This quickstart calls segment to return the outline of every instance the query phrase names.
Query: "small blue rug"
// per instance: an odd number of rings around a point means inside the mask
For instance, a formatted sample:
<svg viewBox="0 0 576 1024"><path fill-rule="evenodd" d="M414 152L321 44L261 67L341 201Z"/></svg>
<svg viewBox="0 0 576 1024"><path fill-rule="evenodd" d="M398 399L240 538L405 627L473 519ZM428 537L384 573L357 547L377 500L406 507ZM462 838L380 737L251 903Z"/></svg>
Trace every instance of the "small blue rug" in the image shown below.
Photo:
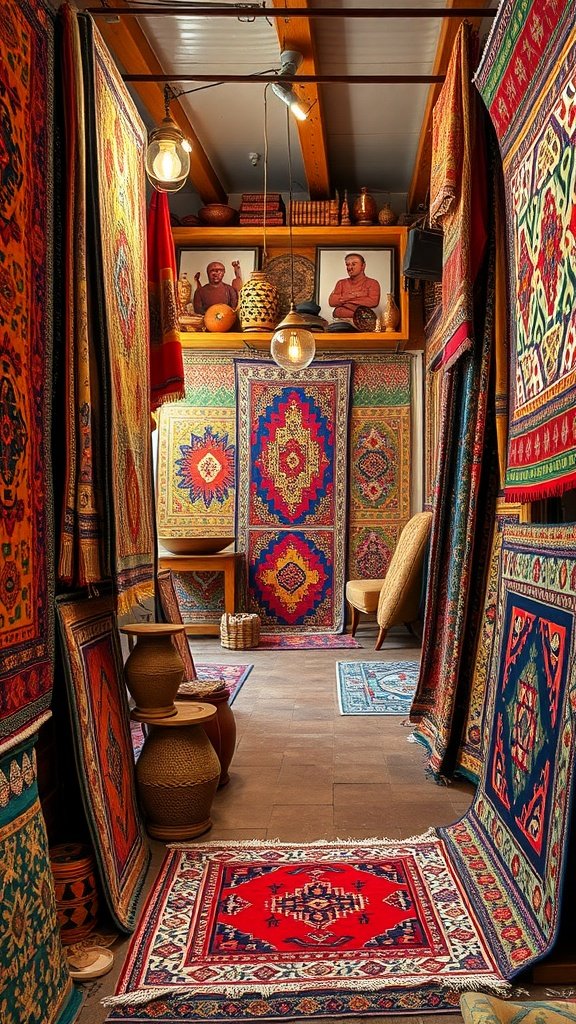
<svg viewBox="0 0 576 1024"><path fill-rule="evenodd" d="M344 715L400 715L409 713L417 682L419 670L419 661L406 661L402 662L336 662L338 694L340 713Z"/></svg>

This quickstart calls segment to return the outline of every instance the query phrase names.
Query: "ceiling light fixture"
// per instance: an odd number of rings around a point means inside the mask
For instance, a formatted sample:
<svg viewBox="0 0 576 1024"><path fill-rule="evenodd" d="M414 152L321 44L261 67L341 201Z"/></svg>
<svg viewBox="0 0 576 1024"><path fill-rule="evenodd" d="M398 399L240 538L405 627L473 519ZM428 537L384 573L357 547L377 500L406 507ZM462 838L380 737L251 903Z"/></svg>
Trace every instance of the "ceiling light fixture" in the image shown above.
<svg viewBox="0 0 576 1024"><path fill-rule="evenodd" d="M280 81L276 81L272 83L272 89L275 95L284 102L298 120L303 121L307 119L309 112L301 102L295 93L291 84ZM280 55L280 65L279 78L286 76L292 76L296 73L302 62L303 58L302 54L297 51L291 50L284 50Z"/></svg>
<svg viewBox="0 0 576 1024"><path fill-rule="evenodd" d="M278 325L272 337L270 352L273 359L278 365L289 372L294 372L306 368L314 359L316 349L314 335L303 326L306 322L304 317L295 311L294 280L294 264L292 226L293 198L290 132L290 119L287 111L286 115L289 182L289 235L291 298L290 311Z"/></svg>
<svg viewBox="0 0 576 1024"><path fill-rule="evenodd" d="M170 101L176 96L168 84L164 90L165 116L159 126L150 133L145 162L145 168L148 179L157 191L170 193L178 191L185 183L189 174L191 145L169 114Z"/></svg>

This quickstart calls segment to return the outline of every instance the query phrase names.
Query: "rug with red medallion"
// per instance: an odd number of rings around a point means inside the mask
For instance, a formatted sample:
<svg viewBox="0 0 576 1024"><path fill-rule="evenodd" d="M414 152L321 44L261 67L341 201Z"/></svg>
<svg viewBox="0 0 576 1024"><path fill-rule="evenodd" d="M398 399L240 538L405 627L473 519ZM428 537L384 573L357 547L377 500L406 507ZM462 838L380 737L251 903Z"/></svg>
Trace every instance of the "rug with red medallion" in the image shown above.
<svg viewBox="0 0 576 1024"><path fill-rule="evenodd" d="M504 525L497 597L497 627L488 674L486 753L482 778L470 809L456 824L404 840L363 839L296 845L270 842L211 843L170 848L149 897L123 968L109 1021L137 1023L186 1020L245 1021L457 1011L460 990L507 991L510 980L552 950L558 929L567 856L574 769L576 566L576 526Z"/></svg>

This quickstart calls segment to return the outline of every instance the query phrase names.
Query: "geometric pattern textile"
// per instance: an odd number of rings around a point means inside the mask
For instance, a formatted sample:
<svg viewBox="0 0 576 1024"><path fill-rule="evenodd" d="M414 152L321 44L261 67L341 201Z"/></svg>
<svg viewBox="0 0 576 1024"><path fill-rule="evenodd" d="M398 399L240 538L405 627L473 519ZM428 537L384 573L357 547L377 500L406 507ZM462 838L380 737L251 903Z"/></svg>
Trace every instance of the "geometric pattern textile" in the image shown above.
<svg viewBox="0 0 576 1024"><path fill-rule="evenodd" d="M506 494L508 500L525 502L563 493L576 485L576 407L573 400L576 383L576 262L573 255L576 237L576 131L573 114L576 83L576 29L573 0L528 0L520 5L507 0L500 7L475 80L494 124L502 153L506 199L510 277L511 397Z"/></svg>
<svg viewBox="0 0 576 1024"><path fill-rule="evenodd" d="M153 550L154 546L150 418L149 341L148 295L146 268L146 225L144 159L147 138L139 114L101 37L88 15L78 15L83 46L85 80L93 87L93 103L86 102L88 165L92 190L89 203L92 228L90 243L95 261L91 324L97 366L103 367L100 418L104 450L106 531L111 555L111 571L120 614L128 612L135 603L153 595Z"/></svg>
<svg viewBox="0 0 576 1024"><path fill-rule="evenodd" d="M406 355L360 355L354 357L352 373L350 427L350 488L348 518L349 549L347 571L347 579L371 579L384 577L399 534L410 515L411 381L411 357Z"/></svg>
<svg viewBox="0 0 576 1024"><path fill-rule="evenodd" d="M0 759L0 864L2 883L0 943L0 1018L4 1024L68 1024L75 1019L81 1002L81 993L73 988L61 940L55 905L54 882L50 865L46 829L38 796L34 735L14 748Z"/></svg>
<svg viewBox="0 0 576 1024"><path fill-rule="evenodd" d="M53 183L52 178L54 33L53 16L48 6L34 0L6 0L0 16L0 354L0 533L3 544L0 565L0 751L6 750L32 734L48 716L53 678L54 636L52 538L53 524L52 494L49 473L52 354L52 244Z"/></svg>
<svg viewBox="0 0 576 1024"><path fill-rule="evenodd" d="M340 713L344 715L391 715L408 714L417 682L419 662L336 662L338 698Z"/></svg>
<svg viewBox="0 0 576 1024"><path fill-rule="evenodd" d="M503 524L520 522L521 508L520 504L511 504L499 499L496 504L496 511L491 550L489 560L484 603L477 641L465 720L457 758L457 773L477 783L481 775L484 758L483 747L483 724L487 707L486 695L487 689L487 674L491 656L495 630L496 616L496 599Z"/></svg>
<svg viewBox="0 0 576 1024"><path fill-rule="evenodd" d="M234 384L234 369L232 357L193 354L185 350L184 363L186 399L172 408L163 408L159 418L157 488L157 520L159 536L181 538L234 536L236 430Z"/></svg>
<svg viewBox="0 0 576 1024"><path fill-rule="evenodd" d="M182 617L171 571L167 570L160 570L157 574L157 584L160 606L166 622L171 623L182 624ZM172 641L182 660L184 668L183 682L197 679L196 670L187 637L184 632L173 636Z"/></svg>
<svg viewBox="0 0 576 1024"><path fill-rule="evenodd" d="M269 842L210 844L169 849L132 940L115 996L103 1002L119 1009L108 1020L129 1020L178 1019L170 1010L184 996L190 1017L205 1016L218 1020L267 1018L278 1016L276 995L283 1000L286 1017L353 1016L380 1006L382 1012L405 1011L400 998L409 988L412 1013L447 1005L447 995L466 988L506 989L466 894L445 853L444 843L431 832L417 839L403 841L355 840L294 845ZM142 1012L151 999L148 1016Z"/></svg>
<svg viewBox="0 0 576 1024"><path fill-rule="evenodd" d="M136 905L147 869L150 856L136 797L129 712L113 597L78 599L64 595L56 600L75 754L84 807L108 908L117 927L128 933L133 929Z"/></svg>
<svg viewBox="0 0 576 1024"><path fill-rule="evenodd" d="M226 687L230 693L228 700L228 705L232 704L253 668L253 664L238 664L232 665L220 663L210 664L199 663L197 666L198 674L198 678L201 682L209 680L224 680Z"/></svg>
<svg viewBox="0 0 576 1024"><path fill-rule="evenodd" d="M246 552L248 564L248 610L259 614L264 630L276 632L279 626L289 632L341 632L344 625L344 588L345 578L348 410L351 362L321 362L293 375L265 361L236 360L238 466L236 522L237 545Z"/></svg>
<svg viewBox="0 0 576 1024"><path fill-rule="evenodd" d="M470 810L460 822L440 831L451 848L451 857L470 897L485 919L486 935L502 969L510 978L551 949L558 929L571 814L575 748L574 708L576 704L576 525L559 526L504 525L496 613L497 628L489 672L488 712L485 719L484 764L481 782Z"/></svg>
<svg viewBox="0 0 576 1024"><path fill-rule="evenodd" d="M187 624L209 624L219 621L221 615L224 611L224 576L222 572L199 571L182 573L173 572L173 582L183 622Z"/></svg>

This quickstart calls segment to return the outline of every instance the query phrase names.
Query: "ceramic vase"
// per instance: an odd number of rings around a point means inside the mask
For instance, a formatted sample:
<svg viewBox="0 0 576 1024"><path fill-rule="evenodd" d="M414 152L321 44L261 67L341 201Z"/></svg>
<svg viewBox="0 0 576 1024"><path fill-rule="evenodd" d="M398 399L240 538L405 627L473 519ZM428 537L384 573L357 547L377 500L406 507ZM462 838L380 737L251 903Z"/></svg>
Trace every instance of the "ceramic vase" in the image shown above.
<svg viewBox="0 0 576 1024"><path fill-rule="evenodd" d="M136 639L136 643L127 658L124 669L126 685L135 703L133 711L134 717L159 718L176 714L175 698L184 676L184 664L178 651L172 642L172 638L179 633L185 633L185 626L181 624L147 623L137 623L123 626L121 631Z"/></svg>
<svg viewBox="0 0 576 1024"><path fill-rule="evenodd" d="M377 215L377 206L374 197L368 192L366 187L362 187L360 193L354 201L352 211L354 222L359 225L370 225L375 222Z"/></svg>
<svg viewBox="0 0 576 1024"><path fill-rule="evenodd" d="M385 332L391 332L396 331L400 321L400 311L396 303L392 294L388 293L383 304L382 325Z"/></svg>
<svg viewBox="0 0 576 1024"><path fill-rule="evenodd" d="M253 271L248 280L242 287L239 294L238 313L242 330L246 332L265 332L274 330L280 318L280 298L278 289L266 277L265 273L261 271Z"/></svg>
<svg viewBox="0 0 576 1024"><path fill-rule="evenodd" d="M398 218L397 215L392 208L389 203L385 203L380 210L378 214L378 223L382 226L391 226L396 224Z"/></svg>

